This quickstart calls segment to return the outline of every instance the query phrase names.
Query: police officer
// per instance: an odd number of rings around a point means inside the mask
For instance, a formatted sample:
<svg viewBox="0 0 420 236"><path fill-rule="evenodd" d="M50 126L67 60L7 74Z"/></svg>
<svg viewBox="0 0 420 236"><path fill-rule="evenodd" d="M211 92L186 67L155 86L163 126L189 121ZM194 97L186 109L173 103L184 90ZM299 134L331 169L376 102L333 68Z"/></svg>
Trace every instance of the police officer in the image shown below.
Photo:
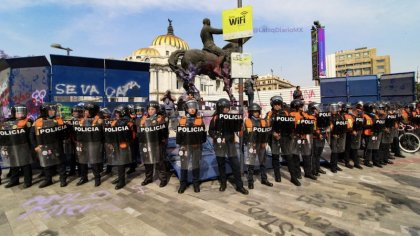
<svg viewBox="0 0 420 236"><path fill-rule="evenodd" d="M84 117L79 120L79 124L74 126L75 136L76 142L76 155L81 171L81 178L77 184L78 186L88 182L88 164L90 164L92 169L93 174L95 179L95 188L101 184L101 169L103 165L103 128L104 122L98 114L101 108L96 104L92 103L87 103L84 107Z"/></svg>
<svg viewBox="0 0 420 236"><path fill-rule="evenodd" d="M134 173L137 166L137 160L139 156L139 152L138 139L136 136L132 143L131 144L132 159L132 163L128 164L129 170L128 168L127 175ZM127 106L129 113L130 118L133 125L134 125L136 123L137 115L136 106L139 106L137 105L128 104ZM134 130L137 129L133 126Z"/></svg>
<svg viewBox="0 0 420 236"><path fill-rule="evenodd" d="M353 134L354 129L353 131L354 118L352 114L352 105L349 103L343 103L342 106L342 110L341 112L347 122L346 139L344 152L340 155L344 157L345 166L350 169L353 169L353 165L350 164L351 141L351 137Z"/></svg>
<svg viewBox="0 0 420 236"><path fill-rule="evenodd" d="M313 165L312 172L314 176L319 176L319 174L326 174L326 172L320 168L320 161L321 157L325 144L328 130L330 125L331 119L331 112L322 112L321 104L313 102L308 104L308 113L312 119L316 119L316 123L315 128L313 135L312 151L312 155Z"/></svg>
<svg viewBox="0 0 420 236"><path fill-rule="evenodd" d="M159 110L159 103L156 101L150 101L147 106L147 114L142 117L139 124L136 124L137 128L137 134L139 138L141 156L142 156L145 169L145 178L142 184L144 186L153 182L153 175L154 165L156 164L158 172L159 170L160 187L163 187L167 185L167 170L163 155L162 154L162 146L166 147L167 125L165 121L165 117L160 114L158 114Z"/></svg>
<svg viewBox="0 0 420 236"><path fill-rule="evenodd" d="M202 143L206 142L205 126L202 117L197 114L199 107L197 100L189 100L184 105L186 115L180 118L176 136L176 142L179 146L179 155L181 159L180 185L178 193L182 194L186 189L188 185L188 167L191 159L192 164L192 179L194 188L194 192L200 192L200 161L202 154Z"/></svg>
<svg viewBox="0 0 420 236"><path fill-rule="evenodd" d="M4 122L1 128L0 137L0 142L2 146L0 148L4 166L9 166L11 175L10 178L10 182L4 187L8 188L19 185L19 170L22 169L24 176L24 188L29 188L32 184L32 170L31 166L32 160L32 152L30 147L29 138L30 129L32 125L32 121L27 116L27 108L23 105L16 105L11 108L11 117Z"/></svg>
<svg viewBox="0 0 420 236"><path fill-rule="evenodd" d="M243 187L243 183L240 172L240 167L237 150L235 144L235 133L241 130L242 122L242 118L237 114L232 114L232 120L230 116L225 118L225 116L230 114L230 101L224 98L217 100L216 107L216 111L210 122L208 133L213 140L213 145L218 166L220 185L219 191L226 191L227 180L225 162L226 164L226 156L229 161L233 174L235 180L236 190L241 193L247 195L248 191Z"/></svg>
<svg viewBox="0 0 420 236"><path fill-rule="evenodd" d="M330 168L331 172L336 173L339 168L337 164L340 153L343 153L345 150L346 136L346 132L348 128L347 125L348 123L344 116L340 112L341 108L339 104L335 103L331 104L330 103L331 121L331 126L330 140L329 142L331 150Z"/></svg>
<svg viewBox="0 0 420 236"><path fill-rule="evenodd" d="M393 162L389 160L390 156L390 148L393 141L393 136L392 129L394 126L397 117L390 108L390 104L388 103L384 103L386 104L381 104L378 108L378 110L384 109L384 110L380 112L379 116L383 119L385 119L385 128L384 128L381 142L379 150L379 156L381 159L381 163L382 165L393 164Z"/></svg>
<svg viewBox="0 0 420 236"><path fill-rule="evenodd" d="M71 108L71 117L70 119L65 121L68 127L69 132L69 136L68 139L64 140L64 152L67 158L67 165L70 169L69 174L67 175L72 176L76 174L76 159L74 137L74 132L73 126L78 126L79 124L80 119L82 118L84 114L84 110L82 106L80 105L76 105ZM78 166L78 173L80 177L80 166Z"/></svg>
<svg viewBox="0 0 420 236"><path fill-rule="evenodd" d="M39 118L35 120L30 133L31 142L34 146L34 149L39 158L40 164L44 169L44 181L38 187L43 188L53 184L52 179L53 169L57 167L60 178L60 186L64 188L67 184L66 179L65 164L64 166L65 158L63 151L63 141L66 137L66 127L62 119L56 116L57 106L47 103L41 104Z"/></svg>
<svg viewBox="0 0 420 236"><path fill-rule="evenodd" d="M293 146L292 150L295 163L296 172L298 177L301 176L301 172L299 164L300 160L300 156L302 156L304 169L305 177L315 180L318 178L313 175L314 165L313 167L312 152L311 147L312 137L315 127L315 116L310 116L303 110L304 104L301 99L296 99L291 102L291 108L294 110L289 114L295 118L296 127L295 132L293 136Z"/></svg>
<svg viewBox="0 0 420 236"><path fill-rule="evenodd" d="M383 166L380 164L379 153L378 151L382 137L382 130L385 124L385 120L379 118L376 112L375 108L375 104L371 103L366 103L364 106L364 112L365 110L364 119L365 125L364 130L365 144L366 142L365 153L365 165L369 167L375 166L381 168ZM373 166L371 163L372 160Z"/></svg>
<svg viewBox="0 0 420 236"><path fill-rule="evenodd" d="M111 183L116 184L115 188L116 190L120 189L124 187L126 183L125 178L125 169L128 164L132 163L132 153L131 148L133 140L135 135L133 122L131 120L130 113L128 107L121 106L117 106L114 110L114 118L112 121L110 126L104 128L105 146L105 150L108 161L111 166L117 166L118 170L118 177Z"/></svg>
<svg viewBox="0 0 420 236"><path fill-rule="evenodd" d="M352 116L354 121L353 126L353 132L352 130L350 137L349 135L350 141L350 158L353 162L355 168L362 169L363 169L361 165L360 164L360 160L358 154L358 150L360 149L362 140L363 126L364 119L363 118L363 103L364 102L360 101L355 104L355 106L351 114ZM347 158L346 163L350 162Z"/></svg>
<svg viewBox="0 0 420 236"><path fill-rule="evenodd" d="M261 118L261 107L257 104L253 103L248 108L248 118L245 119L244 126L244 142L246 145L245 149L248 154L246 159L246 163L248 168L247 179L248 177L248 188L253 190L254 186L254 179L253 179L256 157L258 159L260 166L261 184L271 187L274 185L270 182L269 182L267 177L265 164L266 160L266 148L268 140L268 136L271 131L271 127L269 127L268 123L265 119Z"/></svg>
<svg viewBox="0 0 420 236"><path fill-rule="evenodd" d="M282 108L283 102L282 97L277 95L270 98L271 111L268 112L265 119L269 122L269 124L273 129L272 134L269 140L269 144L271 149L272 157L272 164L276 183L277 182L281 182L281 178L280 169L281 168L280 159L281 150L280 139L281 138L279 130L276 126L274 129L273 125L278 124L278 122L276 122L277 118L285 114Z"/></svg>
<svg viewBox="0 0 420 236"><path fill-rule="evenodd" d="M402 116L401 111L398 106L398 104L392 104L392 107L396 116L396 120L393 127L392 126L392 131L391 131L393 136L392 149L391 147L393 154L394 152L394 158L396 157L405 158L404 154L403 156L399 145L399 126L403 119Z"/></svg>

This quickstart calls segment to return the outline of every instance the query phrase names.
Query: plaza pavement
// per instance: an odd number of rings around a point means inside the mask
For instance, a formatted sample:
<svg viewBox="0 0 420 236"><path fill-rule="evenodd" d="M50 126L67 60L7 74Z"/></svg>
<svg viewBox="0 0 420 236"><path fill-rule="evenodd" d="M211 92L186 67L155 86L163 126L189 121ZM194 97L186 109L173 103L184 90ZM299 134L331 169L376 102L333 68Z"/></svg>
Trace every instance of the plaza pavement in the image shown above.
<svg viewBox="0 0 420 236"><path fill-rule="evenodd" d="M183 195L176 192L180 181L173 175L167 187L159 189L159 180L145 187L140 184L144 177L144 166L137 168L137 172L128 178L129 183L124 189L116 191L111 183L115 176L103 178L103 184L95 189L93 181L78 187L76 177L69 178L70 183L66 188L59 188L58 175L54 177L55 185L42 189L38 189L40 179L34 178L35 185L28 189L23 189L21 185L8 189L3 188L8 180L4 179L0 189L0 235L144 235L330 235L420 235L420 154L412 155L407 154L407 158L393 160L395 165L388 165L384 168L348 169L342 166L344 171L334 174L328 171L316 181L303 178L301 187L296 187L289 182L289 175L286 167L282 167L282 183L275 183L272 188L261 185L258 179L248 197L236 192L230 183L225 192L218 192L219 185L217 180L202 183L200 193L194 193L191 185ZM272 169L269 178L273 182ZM3 172L3 179L8 171Z"/></svg>

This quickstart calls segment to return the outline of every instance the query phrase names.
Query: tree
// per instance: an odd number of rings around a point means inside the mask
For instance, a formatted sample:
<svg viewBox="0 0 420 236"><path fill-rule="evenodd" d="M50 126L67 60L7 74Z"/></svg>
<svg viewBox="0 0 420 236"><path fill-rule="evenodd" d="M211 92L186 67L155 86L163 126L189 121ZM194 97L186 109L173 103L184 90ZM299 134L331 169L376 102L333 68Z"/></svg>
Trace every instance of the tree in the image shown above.
<svg viewBox="0 0 420 236"><path fill-rule="evenodd" d="M11 57L5 53L4 50L0 49L0 59L6 59Z"/></svg>

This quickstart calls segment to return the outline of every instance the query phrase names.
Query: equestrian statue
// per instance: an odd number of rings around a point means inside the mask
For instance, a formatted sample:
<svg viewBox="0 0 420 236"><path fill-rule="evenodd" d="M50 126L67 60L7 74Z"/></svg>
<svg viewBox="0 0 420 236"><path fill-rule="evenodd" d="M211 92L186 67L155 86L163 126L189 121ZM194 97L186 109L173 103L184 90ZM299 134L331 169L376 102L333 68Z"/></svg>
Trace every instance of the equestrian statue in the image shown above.
<svg viewBox="0 0 420 236"><path fill-rule="evenodd" d="M177 76L177 79L183 79L183 88L188 92L193 91L195 99L200 99L199 91L194 84L194 79L196 75L208 75L213 81L219 78L223 79L224 85L224 89L228 94L231 102L233 105L236 101L233 95L231 87L233 80L231 77L231 73L230 56L232 52L239 52L239 45L236 43L228 43L222 49L216 46L213 39L213 34L222 34L224 30L220 29L212 28L209 18L205 18L203 21L203 27L200 34L201 39L203 43L203 50L198 49L184 50L178 50L173 52L170 56L168 62L170 67Z"/></svg>

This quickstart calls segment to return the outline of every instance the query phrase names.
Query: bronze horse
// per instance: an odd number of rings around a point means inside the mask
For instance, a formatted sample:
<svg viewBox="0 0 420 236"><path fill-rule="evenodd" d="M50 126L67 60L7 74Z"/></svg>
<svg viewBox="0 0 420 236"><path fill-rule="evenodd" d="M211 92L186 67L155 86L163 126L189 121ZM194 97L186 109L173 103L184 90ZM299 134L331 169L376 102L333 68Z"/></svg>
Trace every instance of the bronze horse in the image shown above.
<svg viewBox="0 0 420 236"><path fill-rule="evenodd" d="M227 92L232 103L236 101L235 97L233 96L231 88L233 80L230 73L230 54L233 52L239 52L239 47L237 43L229 43L223 47L226 57L221 63L218 56L208 51L196 49L186 50L178 50L173 52L168 59L169 66L177 76L177 79L181 79L184 81L183 86L186 91L193 91L196 99L200 99L199 91L194 84L194 79L196 75L208 75L212 80L216 80L218 78L223 78L224 86L223 90ZM221 69L221 74L216 74L215 69L219 65ZM178 62L181 57L181 62L178 66Z"/></svg>

